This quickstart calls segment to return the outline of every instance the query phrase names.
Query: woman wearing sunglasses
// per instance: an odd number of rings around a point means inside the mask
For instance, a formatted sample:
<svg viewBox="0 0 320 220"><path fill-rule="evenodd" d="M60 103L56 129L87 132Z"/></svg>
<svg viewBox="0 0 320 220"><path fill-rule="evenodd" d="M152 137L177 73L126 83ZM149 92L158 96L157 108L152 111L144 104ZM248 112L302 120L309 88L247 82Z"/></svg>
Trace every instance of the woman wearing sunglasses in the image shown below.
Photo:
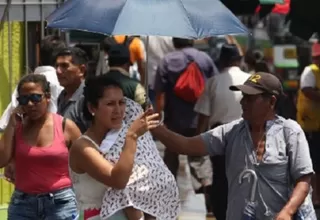
<svg viewBox="0 0 320 220"><path fill-rule="evenodd" d="M54 113L49 113L48 108L50 101L50 84L43 75L30 74L22 78L17 87L19 105L12 114L0 142L0 167L6 166L10 161L14 159L16 168L15 185L15 190L12 196L8 211L8 220L33 220L37 219L56 220L70 220L75 219L78 215L75 196L72 189L72 183L69 176L68 161L68 148L80 135L80 131L74 123Z"/></svg>

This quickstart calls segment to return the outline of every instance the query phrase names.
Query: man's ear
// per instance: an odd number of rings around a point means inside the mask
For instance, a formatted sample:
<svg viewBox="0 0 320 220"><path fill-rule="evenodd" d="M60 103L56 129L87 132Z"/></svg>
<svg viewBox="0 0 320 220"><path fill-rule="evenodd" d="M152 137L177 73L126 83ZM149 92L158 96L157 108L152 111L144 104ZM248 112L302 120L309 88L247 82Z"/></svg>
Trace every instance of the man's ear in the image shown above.
<svg viewBox="0 0 320 220"><path fill-rule="evenodd" d="M272 94L270 101L270 105L272 109L274 109L277 101L277 97L273 95Z"/></svg>
<svg viewBox="0 0 320 220"><path fill-rule="evenodd" d="M86 65L82 64L80 66L79 65L80 71L82 75L82 77L85 77L85 72L86 74L87 69Z"/></svg>

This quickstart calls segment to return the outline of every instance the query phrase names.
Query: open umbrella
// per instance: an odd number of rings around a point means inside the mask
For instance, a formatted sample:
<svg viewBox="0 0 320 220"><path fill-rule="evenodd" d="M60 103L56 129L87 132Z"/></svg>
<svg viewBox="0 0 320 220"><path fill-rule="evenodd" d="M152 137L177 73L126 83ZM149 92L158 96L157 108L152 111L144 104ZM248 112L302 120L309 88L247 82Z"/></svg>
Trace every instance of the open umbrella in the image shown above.
<svg viewBox="0 0 320 220"><path fill-rule="evenodd" d="M247 203L244 209L243 214L241 219L244 220L255 220L256 218L255 212L256 210L256 203L255 198L257 187L257 182L258 180L257 175L255 171L251 169L244 169L239 176L239 184L242 184L243 180L243 179L252 177L252 184L251 188L250 197L248 201L245 202Z"/></svg>
<svg viewBox="0 0 320 220"><path fill-rule="evenodd" d="M218 0L129 0L68 0L59 8L52 13L47 19L48 27L63 29L81 30L111 35L146 35L168 36L186 38L202 38L219 35L246 33L248 29Z"/></svg>
<svg viewBox="0 0 320 220"><path fill-rule="evenodd" d="M148 36L152 35L161 36L167 36L196 39L219 35L236 34L243 34L247 33L246 27L240 22L238 18L234 15L218 0L122 0L68 0L59 8L54 11L47 19L47 27L69 30L79 30L105 34L108 35L137 35ZM147 53L148 51L148 37L147 39ZM147 86L147 73L145 78Z"/></svg>

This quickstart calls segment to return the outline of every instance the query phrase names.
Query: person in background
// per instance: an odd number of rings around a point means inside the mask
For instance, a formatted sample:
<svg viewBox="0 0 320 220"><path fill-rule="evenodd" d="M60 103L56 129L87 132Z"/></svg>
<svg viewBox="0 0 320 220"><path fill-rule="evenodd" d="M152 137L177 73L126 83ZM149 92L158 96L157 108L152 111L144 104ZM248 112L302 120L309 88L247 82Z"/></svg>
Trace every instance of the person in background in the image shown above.
<svg viewBox="0 0 320 220"><path fill-rule="evenodd" d="M129 45L130 57L132 65L130 69L130 73L133 77L137 78L137 72L139 75L138 79L139 78L141 83L144 85L145 79L146 70L145 69L146 53L144 44L142 40L141 40L139 36L132 36L132 39L133 38ZM131 37L131 36L119 35L117 35L113 37L115 39L117 43L123 43L126 38L127 37Z"/></svg>
<svg viewBox="0 0 320 220"><path fill-rule="evenodd" d="M148 96L150 100L154 107L155 105L155 96L156 96L154 88L157 69L159 64L166 54L167 54L174 51L175 49L172 41L172 37L154 36L148 36L148 42L149 44L147 46L147 37L142 38L145 45L146 45L147 51L148 61L147 65L148 81L148 85L149 89Z"/></svg>
<svg viewBox="0 0 320 220"><path fill-rule="evenodd" d="M216 69L212 59L206 53L194 48L194 41L189 39L173 38L173 44L176 50L165 55L159 64L154 83L154 89L156 93L156 103L155 107L158 112L164 111L164 124L169 128L181 134L188 136L192 136L196 134L197 119L197 115L193 110L196 100L190 102L175 93L176 84L180 81L180 77L187 76L189 73L194 74L198 74L198 77L204 82L209 78L216 74ZM211 169L207 162L206 158L193 157L189 157L188 161L192 177L192 183L196 193L205 193L211 184ZM164 161L174 176L177 177L177 173L180 162L179 161L179 155L167 148L164 150ZM196 68L192 70L192 65L195 64ZM207 206L209 213L210 211L209 205ZM199 89L203 90L204 84L203 82L203 87ZM208 196L205 197L207 200Z"/></svg>
<svg viewBox="0 0 320 220"><path fill-rule="evenodd" d="M162 142L171 150L179 154L202 156L210 154L211 156L226 155L226 172L228 183L228 205L226 219L230 220L239 219L243 214L249 195L252 191L252 182L245 181L240 185L238 181L242 172L248 169L253 170L258 178L255 196L255 219L292 220L297 213L303 219L317 220L310 196L310 183L313 173L312 164L305 135L298 123L292 120L288 120L276 115L275 110L277 99L283 92L282 85L278 78L268 73L255 73L243 84L229 87L233 91L242 91L243 97L240 102L242 109L242 118L220 126L199 135L191 137L186 137L169 130L166 126L159 126L152 130L153 135Z"/></svg>
<svg viewBox="0 0 320 220"><path fill-rule="evenodd" d="M66 48L66 44L65 43L59 36L53 35L49 35L44 37L41 41L40 46L40 55L39 66L35 69L35 73L38 69L39 72L43 72L45 70L52 72L50 73L55 73L56 71L54 68L55 63L54 61L55 53L60 50Z"/></svg>
<svg viewBox="0 0 320 220"><path fill-rule="evenodd" d="M72 109L76 102L78 100L82 97L84 84L84 81L86 74L88 58L86 54L82 49L75 47L71 48L66 48L61 50L56 53L55 58L55 62L56 72L60 85L64 87L64 90L60 94L58 100L58 114L62 115L68 118L70 110Z"/></svg>
<svg viewBox="0 0 320 220"><path fill-rule="evenodd" d="M158 67L155 81L156 101L156 111L159 112L164 111L165 118L164 119L164 124L170 129L187 136L192 136L196 134L197 116L193 109L195 103L187 102L176 95L173 90L178 79L183 72L189 65L191 59L196 63L200 70L204 79L205 80L211 77L215 74L213 61L207 54L194 48L193 47L194 42L193 40L178 38L173 38L173 44L176 50L176 51L167 54L161 61ZM166 148L164 156L164 160L170 171L175 175L176 177L179 165L179 155Z"/></svg>
<svg viewBox="0 0 320 220"><path fill-rule="evenodd" d="M40 55L39 66L34 70L34 74L40 74L45 76L46 78L50 83L50 94L51 94L50 98L52 105L54 109L52 112L56 113L57 112L58 104L58 97L63 89L63 88L59 83L56 72L54 59L55 57L56 52L65 48L66 48L66 43L62 40L61 40L59 36L51 35L47 35L49 36L44 37L40 44Z"/></svg>
<svg viewBox="0 0 320 220"><path fill-rule="evenodd" d="M107 37L103 40L102 45L101 44L104 54L104 66L103 64L101 70L102 68L104 74L108 69L108 52L111 46L118 44L120 44L124 45L129 48L130 54L130 59L131 63L130 70L130 76L134 75L136 71L137 72L139 73L141 82L144 83L145 77L145 49L144 45L142 41L139 37L134 36L116 35L117 36Z"/></svg>
<svg viewBox="0 0 320 220"><path fill-rule="evenodd" d="M108 53L109 57L109 68L110 66L109 72L105 73L112 79L117 81L123 87L124 93L126 97L133 100L141 105L145 105L146 101L146 93L145 89L140 82L135 79L131 78L129 74L130 62L130 52L128 48L121 44L111 46Z"/></svg>
<svg viewBox="0 0 320 220"><path fill-rule="evenodd" d="M238 51L238 52L242 58L244 55L244 53L242 48L241 45L240 45L235 37L230 35L226 35L228 36L225 36L225 38L227 42L227 44L230 44L235 45Z"/></svg>
<svg viewBox="0 0 320 220"><path fill-rule="evenodd" d="M247 67L247 72L251 74L255 73L256 63L259 62L263 61L264 57L264 56L263 52L257 49L251 49L246 52L244 57L244 61Z"/></svg>
<svg viewBox="0 0 320 220"><path fill-rule="evenodd" d="M221 49L219 60L221 70L220 74L214 76L208 79L204 91L198 100L195 106L194 111L198 113L198 126L197 133L199 134L216 127L230 122L237 119L241 118L242 112L240 102L243 96L240 92L233 92L228 89L233 84L242 84L249 78L250 74L243 72L240 68L242 58L236 45L234 44L224 44ZM212 193L209 194L212 205L213 212L217 220L225 220L226 218L228 191L228 185L225 167L225 157L222 155L218 155L211 158L213 174L212 179Z"/></svg>
<svg viewBox="0 0 320 220"><path fill-rule="evenodd" d="M297 121L305 132L309 145L314 169L316 174L313 178L312 182L313 190L313 200L314 206L319 210L320 206L320 146L319 148L320 140L320 84L320 43L315 43L312 48L312 53L313 63L305 68L300 78L300 88L298 93L297 104Z"/></svg>
<svg viewBox="0 0 320 220"><path fill-rule="evenodd" d="M90 76L92 76L96 75L97 68L99 59L99 55L97 49L93 48L92 49L92 45L80 44L75 44L77 45L73 46L81 49L86 53L88 58L86 74L86 78Z"/></svg>
<svg viewBox="0 0 320 220"><path fill-rule="evenodd" d="M242 56L244 55L243 50L241 46L235 37L230 35L226 35L228 36L212 37L206 39L209 47L209 51L208 51L210 56L214 62L217 68L217 72L221 70L222 66L220 68L219 63L219 59L222 46L226 44L231 44L236 45L240 55Z"/></svg>
<svg viewBox="0 0 320 220"><path fill-rule="evenodd" d="M6 166L11 160L15 160L15 190L12 195L8 210L8 220L12 220L23 219L27 220L42 219L72 219L78 215L75 196L72 189L72 183L69 176L68 165L68 160L69 156L68 149L74 141L78 139L80 135L80 131L72 121L65 119L57 114L48 112L48 108L50 101L50 86L44 75L31 74L22 78L19 83L17 88L19 105L12 113L9 123L2 136L0 142L0 167Z"/></svg>
<svg viewBox="0 0 320 220"><path fill-rule="evenodd" d="M254 70L256 72L262 72L271 73L271 71L268 65L265 61L259 61L255 63Z"/></svg>

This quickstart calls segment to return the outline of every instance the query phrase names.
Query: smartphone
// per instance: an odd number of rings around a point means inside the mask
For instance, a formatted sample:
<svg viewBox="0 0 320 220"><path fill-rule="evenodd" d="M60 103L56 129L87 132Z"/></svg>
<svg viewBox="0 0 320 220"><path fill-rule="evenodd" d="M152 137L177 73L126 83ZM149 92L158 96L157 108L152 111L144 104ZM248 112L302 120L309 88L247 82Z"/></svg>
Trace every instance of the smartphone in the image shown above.
<svg viewBox="0 0 320 220"><path fill-rule="evenodd" d="M148 99L150 98L147 98L145 103L143 104L142 105L143 110L145 111L150 107L152 107L152 104L150 100Z"/></svg>
<svg viewBox="0 0 320 220"><path fill-rule="evenodd" d="M23 121L23 119L24 119L26 114L21 111L20 113L16 113L17 118L18 119L16 120ZM20 107L19 105L18 108L22 109L21 105Z"/></svg>

